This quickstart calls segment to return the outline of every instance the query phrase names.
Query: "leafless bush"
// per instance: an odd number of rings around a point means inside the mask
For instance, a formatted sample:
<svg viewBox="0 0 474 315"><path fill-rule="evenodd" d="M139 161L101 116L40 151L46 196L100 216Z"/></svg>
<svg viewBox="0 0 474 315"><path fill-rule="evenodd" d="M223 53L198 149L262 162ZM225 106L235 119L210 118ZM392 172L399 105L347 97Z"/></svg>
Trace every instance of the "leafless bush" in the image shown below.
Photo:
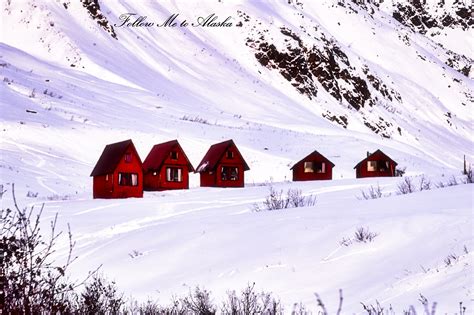
<svg viewBox="0 0 474 315"><path fill-rule="evenodd" d="M384 307L382 307L378 301L376 301L376 305L366 305L363 303L361 303L364 310L365 311L366 311L368 315L384 315L389 314L388 311L386 311ZM394 314L393 312L390 314Z"/></svg>
<svg viewBox="0 0 474 315"><path fill-rule="evenodd" d="M315 295L317 302L318 307L321 309L318 313L319 314L324 315L328 315L330 314L327 310L325 305L318 293L315 293ZM340 289L339 292L339 302L338 309L336 313L336 315L340 315L342 311L343 297L342 289Z"/></svg>
<svg viewBox="0 0 474 315"><path fill-rule="evenodd" d="M354 241L358 242L362 242L365 243L373 241L378 234L379 233L370 232L368 228L360 227L359 227L354 234Z"/></svg>
<svg viewBox="0 0 474 315"><path fill-rule="evenodd" d="M188 296L182 299L181 303L185 308L187 313L193 314L212 315L216 313L216 309L212 301L210 296L210 292L204 289L199 288L197 285L194 292L190 292Z"/></svg>
<svg viewBox="0 0 474 315"><path fill-rule="evenodd" d="M61 264L56 263L51 257L55 250L56 243L62 232L56 232L57 214L50 225L50 236L46 240L40 233L40 224L43 207L37 212L34 207L20 209L16 201L13 183L12 185L12 193L14 205L13 209L2 209L0 213L0 248L1 252L0 259L0 274L2 278L4 303L3 308L6 314L11 313L25 313L29 314L42 313L46 311L54 313L70 313L72 306L71 298L78 284L69 282L67 276L67 269L74 259L72 253L74 245L71 232L68 230L69 246L69 251L66 261Z"/></svg>
<svg viewBox="0 0 474 315"><path fill-rule="evenodd" d="M120 314L125 301L123 297L123 293L118 292L115 282L109 282L102 276L94 275L90 282L86 284L84 289L79 298L77 310L76 311L81 314Z"/></svg>
<svg viewBox="0 0 474 315"><path fill-rule="evenodd" d="M37 197L39 193L37 191L36 193L31 191L28 191L26 195L26 197L32 198L36 198Z"/></svg>
<svg viewBox="0 0 474 315"><path fill-rule="evenodd" d="M3 197L3 194L8 190L4 189L4 185L2 184L0 184L0 201Z"/></svg>
<svg viewBox="0 0 474 315"><path fill-rule="evenodd" d="M256 204L253 205L253 210L257 212L267 210L277 210L289 208L312 206L316 204L317 200L315 195L311 195L307 196L302 195L302 191L298 189L289 189L285 196L283 193L283 189L279 191L275 190L273 186L269 186L269 194L266 198L262 205Z"/></svg>
<svg viewBox="0 0 474 315"><path fill-rule="evenodd" d="M473 172L471 165L469 165L469 167L465 175L466 177L466 179L465 180L467 184L474 183Z"/></svg>
<svg viewBox="0 0 474 315"><path fill-rule="evenodd" d="M406 176L402 182L398 184L397 188L398 188L397 194L400 195L412 193L416 191L416 188L411 178Z"/></svg>
<svg viewBox="0 0 474 315"><path fill-rule="evenodd" d="M460 184L457 180L455 176L453 175L448 181L446 185L446 186L450 187L448 186L456 186Z"/></svg>
<svg viewBox="0 0 474 315"><path fill-rule="evenodd" d="M401 177L405 174L406 170L406 167L400 168L397 167L395 170L395 176L400 177Z"/></svg>
<svg viewBox="0 0 474 315"><path fill-rule="evenodd" d="M423 175L420 180L419 187L419 191L427 190L431 190L431 181L428 179Z"/></svg>
<svg viewBox="0 0 474 315"><path fill-rule="evenodd" d="M378 183L376 187L375 187L371 185L367 192L362 190L361 191L361 197L357 199L363 199L367 200L372 199L377 199L383 197L383 195L382 188L381 188Z"/></svg>
<svg viewBox="0 0 474 315"><path fill-rule="evenodd" d="M255 284L254 282L251 286L250 284L244 289L243 289L240 296L237 295L235 291L227 291L227 300L223 304L221 310L222 314L259 314L274 315L283 314L283 310L281 306L280 301L274 298L271 293L266 292L256 293L254 288Z"/></svg>
<svg viewBox="0 0 474 315"><path fill-rule="evenodd" d="M209 124L208 120L205 119L198 116L192 116L185 115L179 119L181 120L193 122L195 122L203 124Z"/></svg>
<svg viewBox="0 0 474 315"><path fill-rule="evenodd" d="M445 264L447 267L453 265L459 258L460 257L455 254L449 254L444 260Z"/></svg>

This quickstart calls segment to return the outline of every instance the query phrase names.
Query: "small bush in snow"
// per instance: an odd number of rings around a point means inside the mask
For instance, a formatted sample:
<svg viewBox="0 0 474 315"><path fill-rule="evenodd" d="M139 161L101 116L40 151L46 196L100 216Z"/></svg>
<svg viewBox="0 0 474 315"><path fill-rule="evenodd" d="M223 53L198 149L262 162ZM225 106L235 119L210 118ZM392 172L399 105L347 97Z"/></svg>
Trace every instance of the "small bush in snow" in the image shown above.
<svg viewBox="0 0 474 315"><path fill-rule="evenodd" d="M306 196L302 195L302 191L298 189L289 189L285 196L282 191L284 190L276 191L272 185L269 189L269 194L266 198L262 205L256 204L253 205L253 211L259 212L265 210L278 210L283 209L310 206L314 206L316 203L316 196L312 195Z"/></svg>
<svg viewBox="0 0 474 315"><path fill-rule="evenodd" d="M445 264L447 267L452 265L457 261L459 257L455 254L451 254L447 256L444 260Z"/></svg>
<svg viewBox="0 0 474 315"><path fill-rule="evenodd" d="M361 242L365 243L373 241L378 234L379 233L370 232L368 228L360 227L359 227L354 234L354 240L357 242Z"/></svg>
<svg viewBox="0 0 474 315"><path fill-rule="evenodd" d="M79 314L119 314L125 302L123 294L118 292L115 282L109 282L101 276L95 275L94 276L91 281L85 285L84 289L79 298L78 307Z"/></svg>
<svg viewBox="0 0 474 315"><path fill-rule="evenodd" d="M395 171L395 176L400 177L401 177L405 174L406 170L406 167L402 168L396 168Z"/></svg>
<svg viewBox="0 0 474 315"><path fill-rule="evenodd" d="M264 292L256 293L254 288L255 284L254 282L251 286L250 284L242 291L240 296L237 295L235 291L227 291L227 300L223 304L221 310L221 314L266 314L271 315L284 314L279 300L273 298L271 293Z"/></svg>
<svg viewBox="0 0 474 315"><path fill-rule="evenodd" d="M416 191L416 188L411 178L406 176L402 182L398 184L397 188L398 188L397 194L400 195L412 193Z"/></svg>
<svg viewBox="0 0 474 315"><path fill-rule="evenodd" d="M427 190L431 190L431 181L428 179L423 175L420 180L419 187L419 191Z"/></svg>
<svg viewBox="0 0 474 315"><path fill-rule="evenodd" d="M209 122L205 119L198 116L192 116L185 115L179 119L181 120L193 122L195 122L203 124L209 124Z"/></svg>
<svg viewBox="0 0 474 315"><path fill-rule="evenodd" d="M38 192L35 193L31 191L28 191L26 197L32 198L36 198L38 196Z"/></svg>
<svg viewBox="0 0 474 315"><path fill-rule="evenodd" d="M474 183L473 172L471 165L470 165L465 175L466 175L466 184Z"/></svg>
<svg viewBox="0 0 474 315"><path fill-rule="evenodd" d="M204 289L202 289L197 286L194 291L190 293L187 297L183 298L181 302L185 309L185 313L194 314L211 315L216 313L216 309L212 301L210 296L210 292Z"/></svg>
<svg viewBox="0 0 474 315"><path fill-rule="evenodd" d="M377 199L383 197L383 195L382 188L381 188L378 183L376 187L372 186L371 185L367 192L362 190L361 193L361 197L358 199L363 199L367 200L372 199Z"/></svg>

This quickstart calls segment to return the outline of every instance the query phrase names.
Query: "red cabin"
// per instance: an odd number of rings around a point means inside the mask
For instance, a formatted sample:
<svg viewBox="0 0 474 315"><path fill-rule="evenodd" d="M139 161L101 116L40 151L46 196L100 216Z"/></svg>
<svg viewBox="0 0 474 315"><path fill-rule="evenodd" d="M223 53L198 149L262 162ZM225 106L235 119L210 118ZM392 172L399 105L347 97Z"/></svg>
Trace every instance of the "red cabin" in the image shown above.
<svg viewBox="0 0 474 315"><path fill-rule="evenodd" d="M187 157L177 140L173 140L165 143L155 145L150 152L143 163L144 181L144 191L155 191L177 189L189 189L189 172L194 172L194 168Z"/></svg>
<svg viewBox="0 0 474 315"><path fill-rule="evenodd" d="M244 172L250 169L240 153L236 145L231 139L211 146L197 168L197 172L200 173L200 183L201 187L244 187Z"/></svg>
<svg viewBox="0 0 474 315"><path fill-rule="evenodd" d="M395 169L398 164L380 150L378 150L371 154L367 153L367 158L359 162L354 168L356 171L356 178L373 177L391 177L395 176Z"/></svg>
<svg viewBox="0 0 474 315"><path fill-rule="evenodd" d="M142 163L133 143L130 139L122 142L107 145L101 155L90 176L93 176L93 198L118 198L143 197L143 182Z"/></svg>
<svg viewBox="0 0 474 315"><path fill-rule="evenodd" d="M293 172L293 181L323 180L332 180L332 169L335 165L325 157L318 152L319 151L315 151L310 154L295 164L291 169Z"/></svg>

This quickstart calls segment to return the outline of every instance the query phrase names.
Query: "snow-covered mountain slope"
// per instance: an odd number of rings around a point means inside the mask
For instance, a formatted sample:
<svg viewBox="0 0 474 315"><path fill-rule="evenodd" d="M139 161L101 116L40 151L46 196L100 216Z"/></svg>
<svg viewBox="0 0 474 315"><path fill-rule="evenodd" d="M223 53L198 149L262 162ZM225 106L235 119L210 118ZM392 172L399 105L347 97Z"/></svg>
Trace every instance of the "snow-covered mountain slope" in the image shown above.
<svg viewBox="0 0 474 315"><path fill-rule="evenodd" d="M331 212L347 212L360 188L353 167L370 152L381 149L406 169L408 175L428 174L440 180L461 171L465 154L468 161L474 161L472 102L474 98L471 64L473 59L471 17L464 12L467 5L457 0L437 2L435 6L411 1L385 1L379 4L360 1L240 0L166 1L55 1L14 0L1 2L0 55L0 132L0 181L8 190L14 182L20 202L68 199L59 204L48 203L48 211L69 209L62 219L77 227L82 256L108 246L102 231L150 217L151 225L141 232L126 227L122 235L131 252L141 238L133 233L157 234L169 207L180 213L179 219L167 228L168 234L184 219L193 231L199 230L196 222L225 222L231 226L234 212L247 211L249 202L265 197L266 188L251 187L233 192L198 189L198 176L191 175L191 192L144 195L149 198L119 202L91 200L92 181L89 175L105 144L132 138L143 160L154 144L177 138L195 167L212 143L233 138L251 168L245 175L248 186L271 180L278 182L291 179L290 166L316 149L335 163L334 182L302 184L306 192L328 189L333 185L345 193L331 195L322 211L332 223ZM403 197L369 203L362 217L348 217L341 227L328 234L332 243L310 258L319 261L328 255L339 239L358 223L373 219L375 226L385 229L382 216L397 216L395 207L387 214L378 214L375 209L395 206ZM420 208L422 219L409 216L403 211L395 220L400 228L392 232L402 234L405 226L423 226L433 224L438 228L412 236L429 239L440 233L442 220L458 226L457 214L430 217L431 203ZM442 192L439 198L449 198L438 210L457 209L465 221L472 206L472 188L464 187ZM450 230L449 239L423 253L423 263L435 268L453 247L459 253L457 238L469 239L463 226L459 235ZM389 287L402 269L398 270L367 291L353 297L353 305L372 297L379 285ZM278 229L270 215L237 233L250 233L241 246L263 226ZM192 210L209 197L224 206L203 210L204 217L196 216ZM284 282L269 285L290 301L300 298L298 292L284 293ZM345 284L335 283L322 289L335 296L340 285L357 291L354 279ZM129 12L131 24L141 15L154 26L121 26ZM121 279L124 288L144 294L154 286L128 283ZM117 215L124 219L86 228L96 213L103 221ZM203 21L213 14L219 23L229 17L230 27L211 27ZM414 196L415 204L437 197L438 190ZM318 222L318 214L309 209L297 213L310 222ZM243 277L229 284L213 282L212 289L225 288L248 281ZM305 234L303 248L294 240L288 246L302 252L311 246ZM124 265L109 263L105 269L115 277ZM434 291L440 279L428 288L441 302L446 290ZM176 240L177 250L186 251L186 237ZM112 262L115 254L106 251L97 259ZM157 27L174 15L178 25ZM306 299L313 289L306 283L300 287ZM380 256L392 259L397 251L388 248ZM411 244L403 253L409 257L418 246ZM247 213L239 226L254 219L254 214ZM399 294L393 291L379 298L390 300ZM452 293L447 301L455 301L455 294L466 294L465 289ZM183 280L174 271L168 283ZM413 304L413 295L396 301ZM296 224L287 230L289 234L305 226ZM97 236L98 243L88 241L87 233ZM207 244L207 250L222 248L220 244ZM407 258L397 265L414 267ZM313 240L319 245L326 237L322 234ZM377 183L375 179L364 182L364 187ZM315 272L307 260L305 267L308 272ZM165 200L166 206L155 201L154 197ZM184 205L174 207L181 199L186 200ZM243 259L239 266L251 268ZM397 180L388 180L393 190ZM131 207L136 211L129 217L127 212ZM468 272L460 269L455 278ZM178 26L185 20L190 24L185 27ZM162 243L156 250L166 251ZM175 271L188 266L178 264ZM175 262L170 260L166 265L171 268ZM365 210L366 203L357 203Z"/></svg>

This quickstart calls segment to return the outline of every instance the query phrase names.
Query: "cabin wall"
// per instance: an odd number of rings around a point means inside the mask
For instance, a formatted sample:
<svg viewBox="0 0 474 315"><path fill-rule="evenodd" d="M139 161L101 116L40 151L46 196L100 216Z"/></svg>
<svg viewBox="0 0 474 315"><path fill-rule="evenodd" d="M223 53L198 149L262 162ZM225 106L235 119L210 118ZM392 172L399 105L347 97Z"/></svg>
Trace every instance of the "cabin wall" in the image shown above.
<svg viewBox="0 0 474 315"><path fill-rule="evenodd" d="M107 176L106 175L96 176L93 177L93 197L94 199L99 198L112 198L114 189L113 184L113 174L111 174Z"/></svg>
<svg viewBox="0 0 474 315"><path fill-rule="evenodd" d="M111 198L123 198L136 197L140 198L143 197L143 174L142 165L138 155L135 151L129 148L126 153L132 153L132 158L130 162L125 162L125 155L122 157L113 174L113 192ZM128 173L136 173L138 176L138 186L123 186L119 185L119 172Z"/></svg>
<svg viewBox="0 0 474 315"><path fill-rule="evenodd" d="M396 167L395 163L386 156L384 154L376 153L367 158L362 161L356 169L356 178L377 177L395 177L395 167ZM368 171L368 160L373 161L389 161L389 168L385 171Z"/></svg>
<svg viewBox="0 0 474 315"><path fill-rule="evenodd" d="M220 163L217 165L216 172L216 186L219 187L244 187L244 167L241 163L240 165L235 163L235 160L234 163ZM238 177L237 180L223 180L222 177L222 167L233 167L237 168Z"/></svg>
<svg viewBox="0 0 474 315"><path fill-rule="evenodd" d="M160 169L155 171L151 170L146 172L144 175L144 191L159 191L163 190L184 189L189 189L189 168L187 159L185 157L183 150L177 146L174 150L178 152L178 158L173 160L169 154ZM167 181L166 170L168 167L181 168L182 180L181 182ZM156 175L152 175L155 173L156 171Z"/></svg>
<svg viewBox="0 0 474 315"><path fill-rule="evenodd" d="M201 172L200 175L200 186L203 187L216 187L216 173L207 171L208 172Z"/></svg>
<svg viewBox="0 0 474 315"><path fill-rule="evenodd" d="M332 166L330 163L322 161L318 161L311 160L305 162L322 162L326 163L325 166L325 173L319 173L315 172L305 173L304 170L304 162L297 164L293 169L293 181L299 181L322 180L331 180L332 178Z"/></svg>

